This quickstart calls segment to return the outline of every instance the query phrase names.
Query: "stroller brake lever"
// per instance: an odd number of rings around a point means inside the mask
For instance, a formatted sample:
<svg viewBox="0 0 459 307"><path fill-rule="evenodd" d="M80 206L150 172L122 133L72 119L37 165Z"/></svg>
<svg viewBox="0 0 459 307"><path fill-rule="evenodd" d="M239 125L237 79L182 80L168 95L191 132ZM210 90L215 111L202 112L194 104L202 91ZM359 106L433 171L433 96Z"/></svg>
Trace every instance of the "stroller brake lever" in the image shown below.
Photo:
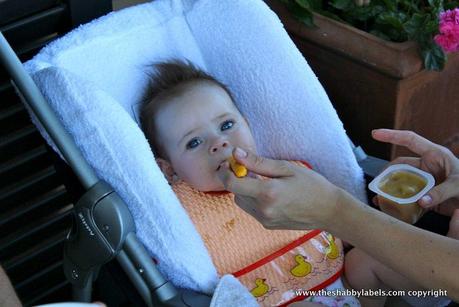
<svg viewBox="0 0 459 307"><path fill-rule="evenodd" d="M135 231L134 222L131 215L123 201L113 189L105 182L99 181L86 192L74 207L74 225L68 234L64 244L64 272L67 278L77 290L77 294L79 300L86 301L90 300L90 290L82 290L87 288L88 284L91 285L94 278L100 267L112 259L119 253L128 234ZM78 294L78 289L84 292ZM89 295L84 293L89 291Z"/></svg>

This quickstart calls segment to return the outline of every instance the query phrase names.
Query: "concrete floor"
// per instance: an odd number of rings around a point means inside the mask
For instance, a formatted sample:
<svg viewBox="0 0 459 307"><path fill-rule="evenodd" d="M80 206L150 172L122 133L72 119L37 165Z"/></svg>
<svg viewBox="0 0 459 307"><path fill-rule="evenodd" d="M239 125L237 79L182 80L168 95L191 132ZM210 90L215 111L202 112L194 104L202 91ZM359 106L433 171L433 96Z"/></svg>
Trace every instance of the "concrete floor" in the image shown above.
<svg viewBox="0 0 459 307"><path fill-rule="evenodd" d="M151 1L152 0L113 0L112 2L113 6L113 10L117 10L134 5Z"/></svg>

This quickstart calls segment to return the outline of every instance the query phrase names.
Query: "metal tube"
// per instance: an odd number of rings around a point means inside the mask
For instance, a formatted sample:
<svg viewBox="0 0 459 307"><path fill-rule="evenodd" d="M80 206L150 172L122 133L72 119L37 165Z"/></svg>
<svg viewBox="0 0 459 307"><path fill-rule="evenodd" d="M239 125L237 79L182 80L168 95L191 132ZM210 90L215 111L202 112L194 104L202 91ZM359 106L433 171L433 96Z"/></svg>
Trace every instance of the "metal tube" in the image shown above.
<svg viewBox="0 0 459 307"><path fill-rule="evenodd" d="M85 189L88 189L99 181L92 168L85 160L71 137L66 131L42 95L35 83L25 70L20 61L0 31L0 60L8 71L15 84L36 116L39 120L79 179Z"/></svg>
<svg viewBox="0 0 459 307"><path fill-rule="evenodd" d="M140 274L132 263L129 258L122 249L117 255L117 259L119 263L127 275L128 277L135 287L140 295L143 299L147 306L152 307L153 305L151 293L145 282L142 278Z"/></svg>
<svg viewBox="0 0 459 307"><path fill-rule="evenodd" d="M138 240L134 233L129 233L124 242L123 250L132 262L137 271L143 279L153 295L153 300L158 299L162 303L173 300L179 296L179 294L175 287L168 281L164 278L155 265L142 244Z"/></svg>
<svg viewBox="0 0 459 307"><path fill-rule="evenodd" d="M83 288L81 288L75 285L72 285L72 297L75 301L80 302L88 303L91 302L92 293L93 275L94 274L91 274L88 279L87 283L85 284Z"/></svg>

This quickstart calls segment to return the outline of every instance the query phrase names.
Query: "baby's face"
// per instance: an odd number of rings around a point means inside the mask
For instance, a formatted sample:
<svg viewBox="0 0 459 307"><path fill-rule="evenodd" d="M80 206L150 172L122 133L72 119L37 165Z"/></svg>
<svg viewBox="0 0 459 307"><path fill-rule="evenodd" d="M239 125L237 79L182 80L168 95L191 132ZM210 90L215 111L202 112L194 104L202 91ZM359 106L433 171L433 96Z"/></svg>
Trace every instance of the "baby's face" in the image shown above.
<svg viewBox="0 0 459 307"><path fill-rule="evenodd" d="M239 147L254 152L256 151L255 143L247 122L234 105L230 97L222 87L209 82L200 82L192 85L181 95L170 100L157 112L154 125L159 143L177 175L196 189L203 191L222 191L224 187L217 176L217 171L222 163L231 155L234 147Z"/></svg>

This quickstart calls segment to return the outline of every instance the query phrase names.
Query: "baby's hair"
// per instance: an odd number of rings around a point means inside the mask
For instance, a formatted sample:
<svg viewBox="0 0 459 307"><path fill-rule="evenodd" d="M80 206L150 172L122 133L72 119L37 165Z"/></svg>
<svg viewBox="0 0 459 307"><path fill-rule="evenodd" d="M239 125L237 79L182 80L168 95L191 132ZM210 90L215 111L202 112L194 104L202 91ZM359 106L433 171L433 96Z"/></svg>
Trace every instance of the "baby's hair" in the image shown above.
<svg viewBox="0 0 459 307"><path fill-rule="evenodd" d="M222 83L204 71L197 67L187 60L182 60L174 59L169 61L153 63L150 67L151 71L147 72L149 78L147 91L144 96L140 114L140 121L142 129L146 135L152 149L156 155L165 158L155 137L153 120L155 115L160 108L172 98L183 94L187 89L187 85L198 82L210 82L223 88L234 102L233 97L227 86Z"/></svg>

